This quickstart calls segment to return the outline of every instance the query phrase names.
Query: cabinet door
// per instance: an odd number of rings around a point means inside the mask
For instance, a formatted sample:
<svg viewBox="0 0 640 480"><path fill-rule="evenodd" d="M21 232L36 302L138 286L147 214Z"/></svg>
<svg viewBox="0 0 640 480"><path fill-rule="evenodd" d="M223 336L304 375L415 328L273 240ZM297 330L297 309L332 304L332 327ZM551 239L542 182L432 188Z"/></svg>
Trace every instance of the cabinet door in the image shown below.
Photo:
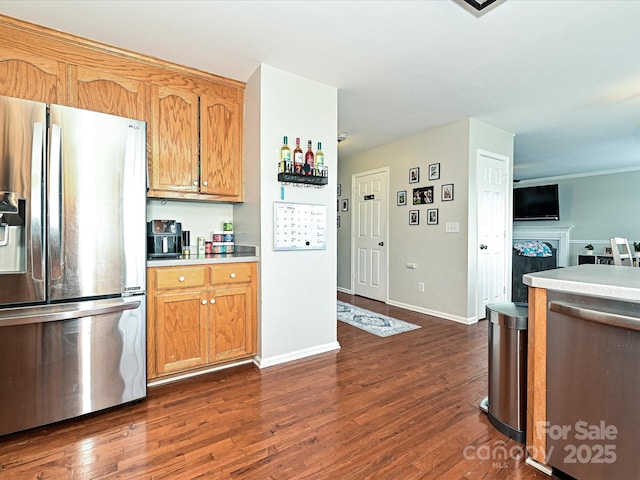
<svg viewBox="0 0 640 480"><path fill-rule="evenodd" d="M212 293L215 302L210 304L209 321L209 353L211 361L216 361L234 358L238 358L252 354L254 349L253 345L252 320L253 316L251 296L252 290L250 283L236 286L227 286L214 289Z"/></svg>
<svg viewBox="0 0 640 480"><path fill-rule="evenodd" d="M231 201L242 201L243 160L242 155L242 130L243 124L242 103L238 98L238 94L230 88L229 97L217 97L206 95L201 96L201 193L224 196Z"/></svg>
<svg viewBox="0 0 640 480"><path fill-rule="evenodd" d="M148 117L145 113L145 83L139 81L123 77L99 70L69 64L69 105L75 107L114 115L146 121Z"/></svg>
<svg viewBox="0 0 640 480"><path fill-rule="evenodd" d="M158 374L166 374L204 365L208 362L207 347L207 295L205 291L198 291L194 292L170 292L156 295L155 308L156 359Z"/></svg>
<svg viewBox="0 0 640 480"><path fill-rule="evenodd" d="M199 187L198 162L198 95L191 92L169 87L153 86L152 91L152 129L151 190L182 192L198 192Z"/></svg>
<svg viewBox="0 0 640 480"><path fill-rule="evenodd" d="M0 95L10 96L47 103L65 104L66 74L66 65L53 60L47 60L20 54L20 59L14 58L4 50L0 55Z"/></svg>

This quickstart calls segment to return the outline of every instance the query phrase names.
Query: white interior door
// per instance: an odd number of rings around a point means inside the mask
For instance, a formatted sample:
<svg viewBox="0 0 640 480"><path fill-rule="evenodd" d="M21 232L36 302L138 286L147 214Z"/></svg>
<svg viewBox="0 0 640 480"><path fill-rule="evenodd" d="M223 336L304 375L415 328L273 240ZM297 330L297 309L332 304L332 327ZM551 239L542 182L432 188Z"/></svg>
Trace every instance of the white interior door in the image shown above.
<svg viewBox="0 0 640 480"><path fill-rule="evenodd" d="M386 169L353 175L353 186L352 203L353 210L352 221L353 247L355 264L351 266L354 273L354 294L385 302L387 298L387 255L388 243L387 234L388 172Z"/></svg>
<svg viewBox="0 0 640 480"><path fill-rule="evenodd" d="M507 237L508 193L508 162L507 158L480 153L478 159L478 209L477 300L477 307L476 314L478 319L485 318L486 304L506 301L507 296L506 281L506 273Z"/></svg>

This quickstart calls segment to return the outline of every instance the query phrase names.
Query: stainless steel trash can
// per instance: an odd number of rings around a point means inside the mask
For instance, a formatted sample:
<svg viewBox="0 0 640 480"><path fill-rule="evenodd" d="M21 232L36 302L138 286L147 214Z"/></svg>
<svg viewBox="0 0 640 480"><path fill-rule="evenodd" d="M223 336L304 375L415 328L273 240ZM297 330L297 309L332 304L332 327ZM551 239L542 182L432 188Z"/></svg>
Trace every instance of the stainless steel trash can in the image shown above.
<svg viewBox="0 0 640 480"><path fill-rule="evenodd" d="M491 424L501 432L510 438L521 443L525 442L526 409L527 405L527 343L528 305L524 303L495 303L487 305L486 310L489 331L488 340L489 345L488 356L488 418Z"/></svg>

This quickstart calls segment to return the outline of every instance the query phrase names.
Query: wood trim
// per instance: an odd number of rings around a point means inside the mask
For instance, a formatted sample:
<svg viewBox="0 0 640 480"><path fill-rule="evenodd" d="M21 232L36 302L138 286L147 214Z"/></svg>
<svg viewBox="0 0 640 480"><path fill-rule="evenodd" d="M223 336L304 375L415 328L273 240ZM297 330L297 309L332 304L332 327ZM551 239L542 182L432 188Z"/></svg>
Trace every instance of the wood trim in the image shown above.
<svg viewBox="0 0 640 480"><path fill-rule="evenodd" d="M546 420L546 380L547 320L547 289L529 287L528 338L527 422L526 443L527 449L531 457L536 461L542 464L546 464L546 436L544 432L544 427Z"/></svg>

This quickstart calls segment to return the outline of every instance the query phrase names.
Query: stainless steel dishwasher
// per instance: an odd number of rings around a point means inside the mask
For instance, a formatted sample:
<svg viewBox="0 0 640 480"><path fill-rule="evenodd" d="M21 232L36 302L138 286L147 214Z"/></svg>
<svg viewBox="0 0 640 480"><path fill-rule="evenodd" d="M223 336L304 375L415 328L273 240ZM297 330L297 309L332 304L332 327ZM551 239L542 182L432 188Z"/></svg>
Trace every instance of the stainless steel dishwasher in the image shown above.
<svg viewBox="0 0 640 480"><path fill-rule="evenodd" d="M640 444L640 304L550 291L547 332L547 424L545 428L547 443L547 464L581 480L599 479L640 479L640 456L637 449Z"/></svg>

